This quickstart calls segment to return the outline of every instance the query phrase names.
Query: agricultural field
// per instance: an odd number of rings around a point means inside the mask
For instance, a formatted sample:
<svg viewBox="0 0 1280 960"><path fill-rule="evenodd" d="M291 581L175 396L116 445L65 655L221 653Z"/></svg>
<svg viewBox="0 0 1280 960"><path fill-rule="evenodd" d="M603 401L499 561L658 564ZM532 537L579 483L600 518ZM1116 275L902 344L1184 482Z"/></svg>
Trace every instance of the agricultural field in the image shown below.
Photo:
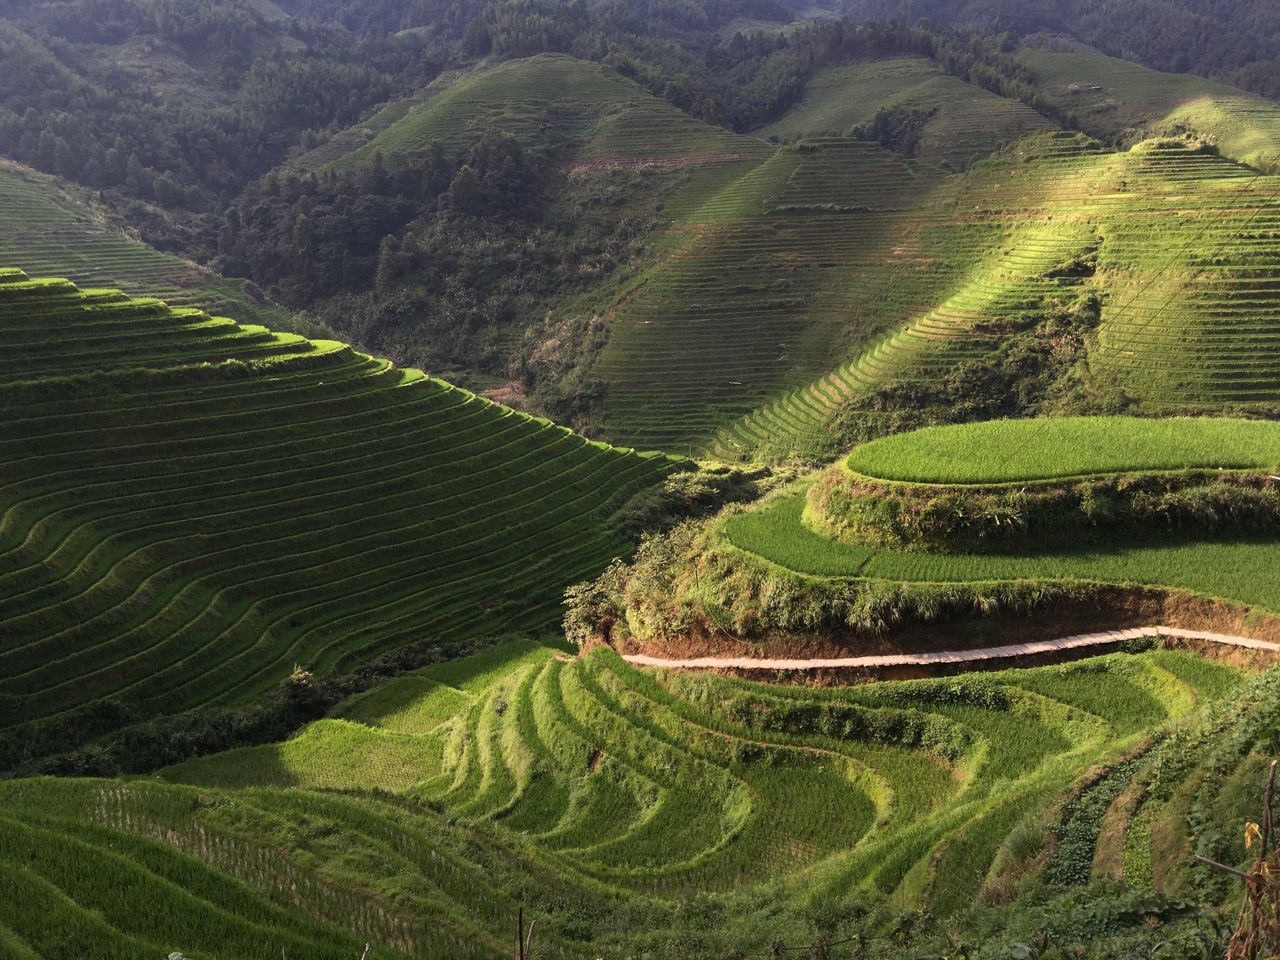
<svg viewBox="0 0 1280 960"><path fill-rule="evenodd" d="M844 921L814 928L813 914L787 906L802 889L835 916L862 917L876 957L893 955L893 917L926 906L915 946L924 949L976 906L997 910L1014 888L1070 897L1092 878L1121 876L1149 884L1151 863L1201 840L1164 837L1161 818L1212 811L1215 824L1251 814L1247 777L1200 781L1191 795L1169 795L1170 762L1200 754L1185 747L1213 736L1212 762L1253 756L1259 729L1238 707L1276 710L1275 683L1184 652L1159 648L1059 665L945 679L812 689L635 669L606 649L572 661L555 649L521 641L411 674L349 701L289 742L171 767L150 780L12 780L1 785L0 859L6 867L0 921L12 941L49 960L78 956L58 932L72 929L97 958L122 958L177 949L192 957L286 952L311 957L347 957L368 941L370 957L505 957L518 907L535 918L538 956L586 958L685 948L716 957L770 943L807 944L818 933L848 935ZM1181 862L1161 880L1167 888L1198 881L1197 872ZM1201 848L1236 863L1244 852L1207 836ZM1148 895L1145 913L1177 920L1176 908ZM1050 934L1069 948L1082 934L1065 925ZM1236 711L1212 706L1229 692ZM689 914L686 899L696 891L701 907ZM36 896L49 908L24 911ZM1127 933L1118 920L1107 936Z"/></svg>
<svg viewBox="0 0 1280 960"><path fill-rule="evenodd" d="M1014 420L931 428L875 440L856 448L837 470L852 482L903 482L904 495L925 498L904 508L960 514L959 499L993 497L1006 490L1012 499L998 502L1010 535L984 543L987 528L978 521L967 543L944 545L931 538L926 524L922 543L905 544L877 537L873 526L898 522L867 507L844 503L839 509L857 509L861 525L836 533L820 502L806 497L808 480L753 509L737 512L720 521L724 542L790 572L812 577L894 584L1062 583L1168 588L1211 599L1230 601L1261 613L1280 614L1280 579L1274 575L1275 538L1263 509L1246 510L1239 518L1211 516L1212 523L1193 524L1196 517L1156 511L1146 523L1119 516L1121 496L1096 482L1113 476L1121 493L1132 487L1139 502L1158 502L1162 488L1144 494L1143 477L1210 476L1207 489L1233 475L1273 476L1280 454L1273 422L1206 418L1153 419L1085 417ZM1035 501L1018 501L1028 492L1072 487L1085 484L1081 497L1110 498L1106 512L1061 513L1096 533L1081 542L1069 543L1036 526ZM847 494L885 500L883 487ZM943 499L924 502L932 484Z"/></svg>
<svg viewBox="0 0 1280 960"><path fill-rule="evenodd" d="M1053 123L1024 104L999 96L944 72L936 62L926 57L900 57L824 68L808 82L802 102L778 121L756 131L757 135L787 140L828 135L848 135L849 131L872 120L879 110L906 110L932 113L922 129L912 155L962 169L991 155L997 148L1030 132L1052 128Z"/></svg>
<svg viewBox="0 0 1280 960"><path fill-rule="evenodd" d="M133 295L160 297L174 307L193 307L283 329L291 329L296 321L284 310L268 302L243 282L221 277L193 263L156 250L128 235L83 191L72 191L54 178L0 159L0 265L21 265L35 276L60 276L86 287L115 287Z"/></svg>
<svg viewBox="0 0 1280 960"><path fill-rule="evenodd" d="M1195 470L1234 470L1276 473L1280 460L1280 428L1273 421L1183 417L1144 419L1128 417L1065 417L986 422L924 429L881 439L856 447L845 462L851 471L871 478L933 484L993 484L1106 474Z"/></svg>
<svg viewBox="0 0 1280 960"><path fill-rule="evenodd" d="M906 262L879 282L881 331L826 348L828 358L845 351L849 359L828 373L771 400L717 432L709 448L722 457L774 457L795 452L833 456L830 422L842 405L903 379L937 379L990 355L1000 342L991 330L1028 328L1048 313L1095 297L1101 306L1097 328L1087 340L1079 375L1094 390L1148 413L1272 408L1279 399L1271 355L1277 321L1271 232L1280 210L1280 182L1182 140L1143 141L1126 151L1111 151L1073 134L1031 135L968 172L919 193L924 207L892 217L899 231L911 223L925 240L913 249L894 245ZM894 298L942 267L951 268L915 309ZM882 271L895 263L882 248Z"/></svg>
<svg viewBox="0 0 1280 960"><path fill-rule="evenodd" d="M1136 538L1069 549L1038 548L1031 543L1020 553L972 551L955 555L887 550L834 540L814 531L803 522L805 499L802 492L780 499L758 510L728 519L723 532L728 544L789 570L811 577L869 580L892 583L973 584L1056 582L1173 588L1206 597L1225 599L1273 613L1280 613L1280 576L1275 573L1276 546L1274 536L1236 537L1192 541L1158 536L1146 542Z"/></svg>
<svg viewBox="0 0 1280 960"><path fill-rule="evenodd" d="M1158 72L1128 61L1109 57L1082 44L1067 44L1068 49L1023 48L1017 56L1035 74L1037 91L1073 118L1073 126L1097 137L1110 138L1130 130L1148 127L1158 131L1184 126L1211 137L1224 156L1272 172L1280 170L1280 109L1274 101L1199 76Z"/></svg>
<svg viewBox="0 0 1280 960"><path fill-rule="evenodd" d="M415 370L402 370L333 341L313 341L201 312L11 271L0 272L0 396L7 415L0 443L6 465L0 497L0 719L12 764L28 748L31 730L62 731L63 748L122 723L206 705L250 700L302 667L320 676L341 673L402 646L545 628L558 619L562 591L626 548L613 513L674 468L671 459L591 442L549 422L520 414ZM96 710L105 717L102 728L75 719Z"/></svg>
<svg viewBox="0 0 1280 960"><path fill-rule="evenodd" d="M1255 163L1267 151L1280 153L1280 115L1271 103L1199 78L1175 77L1179 90L1165 89L1166 76L1102 56L1027 49L1021 55L1043 80L1037 91L1048 96L1082 78L1084 94L1062 94L1076 101L1123 84L1134 107L1085 130L1107 137L1135 128L1195 130L1191 137L1142 139L1120 150L1068 131L1027 133L962 174L848 140L812 140L785 147L695 204L679 205L663 237L664 259L640 275L609 313L611 336L594 370L609 385L604 433L619 442L739 459L834 455L832 422L841 408L904 379L935 380L992 356L1002 323L1027 323L1079 298L1097 297L1102 318L1088 344L1082 374L1091 389L1145 411L1268 408L1280 399L1269 373L1276 322L1271 241L1280 190L1275 179L1233 160ZM900 58L829 69L815 78L810 97L764 134L842 131L880 101L917 90L916 83L967 86L923 60ZM968 141L954 129L943 138L951 150Z"/></svg>
<svg viewBox="0 0 1280 960"><path fill-rule="evenodd" d="M490 129L512 134L528 145L546 147L576 165L632 164L644 161L667 163L762 159L772 151L765 142L701 123L606 67L561 55L543 55L512 61L464 77L422 99L396 102L363 126L374 135L359 147L331 162L338 169L369 162L377 152L389 163L406 159L430 145L463 142Z"/></svg>

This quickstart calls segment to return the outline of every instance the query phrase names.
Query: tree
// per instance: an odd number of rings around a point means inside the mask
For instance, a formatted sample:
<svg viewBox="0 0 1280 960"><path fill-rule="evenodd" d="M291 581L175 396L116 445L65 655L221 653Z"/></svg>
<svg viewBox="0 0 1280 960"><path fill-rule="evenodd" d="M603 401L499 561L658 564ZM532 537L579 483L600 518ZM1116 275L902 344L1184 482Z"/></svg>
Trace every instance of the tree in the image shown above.
<svg viewBox="0 0 1280 960"><path fill-rule="evenodd" d="M483 194L480 179L474 168L469 165L463 165L454 177L446 194L446 200L449 208L456 212L464 214L473 214L478 212L482 202Z"/></svg>

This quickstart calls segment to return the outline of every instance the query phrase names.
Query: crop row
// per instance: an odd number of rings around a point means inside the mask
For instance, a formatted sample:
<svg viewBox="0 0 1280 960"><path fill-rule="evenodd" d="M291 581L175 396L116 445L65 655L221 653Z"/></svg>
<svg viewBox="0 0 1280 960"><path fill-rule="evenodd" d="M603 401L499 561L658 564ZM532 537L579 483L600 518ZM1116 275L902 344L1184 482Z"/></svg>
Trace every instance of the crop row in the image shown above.
<svg viewBox="0 0 1280 960"><path fill-rule="evenodd" d="M90 398L56 393L13 406L10 431L0 443L11 466L0 494L0 555L4 555L0 695L9 697L8 723L51 716L107 696L122 696L156 712L246 695L276 681L296 662L325 672L406 643L542 625L556 618L561 590L619 549L609 517L625 499L669 469L669 460L614 450L423 376L301 340L299 355L257 364L221 380L197 366L123 376ZM164 345L173 319L162 315L126 337L140 367L174 352ZM39 321L60 329L98 323L92 309L77 309L63 291L66 310ZM208 358L226 340L230 357L243 356L233 336L209 339ZM0 287L20 296L28 285L18 281Z"/></svg>
<svg viewBox="0 0 1280 960"><path fill-rule="evenodd" d="M274 900L416 956L439 956L446 947L422 931L474 930L477 956L497 951L514 909L498 880L515 868L575 897L557 897L539 913L552 955L576 955L593 929L578 926L573 898L590 900L596 918L639 897L681 897L693 891L804 888L846 897L852 891L949 913L998 888L1006 844L1028 816L1039 819L1091 764L1119 757L1168 722L1227 688L1234 671L1170 651L1104 657L1063 666L852 688L785 687L715 677L637 671L606 650L572 662L525 641L409 675L357 698L286 743L237 751L169 768L161 778L198 788L206 801L192 805L184 786L59 784L61 814L91 806L94 822L176 848L273 895ZM380 917L366 907L384 875L408 895ZM324 866L358 839L369 860L346 868L336 889ZM48 804L54 785L27 784L28 804ZM255 836L283 836L284 850L265 854ZM430 801L408 808L378 789ZM305 823L282 833L276 823Z"/></svg>

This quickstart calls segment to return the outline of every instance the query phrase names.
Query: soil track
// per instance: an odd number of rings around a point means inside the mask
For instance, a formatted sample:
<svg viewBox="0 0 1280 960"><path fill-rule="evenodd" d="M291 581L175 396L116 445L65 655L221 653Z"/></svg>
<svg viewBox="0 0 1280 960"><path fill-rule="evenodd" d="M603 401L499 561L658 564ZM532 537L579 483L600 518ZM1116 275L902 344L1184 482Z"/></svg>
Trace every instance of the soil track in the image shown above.
<svg viewBox="0 0 1280 960"><path fill-rule="evenodd" d="M971 663L1058 654L1086 648L1114 646L1128 641L1154 637L1203 642L1275 653L1280 651L1280 644L1246 637L1157 625L1122 630L1073 635L1061 638L986 648L837 658L794 659L786 658L704 657L686 659L668 659L639 654L623 655L623 659L634 665L678 669L801 671L844 669L861 670L900 667L922 667Z"/></svg>

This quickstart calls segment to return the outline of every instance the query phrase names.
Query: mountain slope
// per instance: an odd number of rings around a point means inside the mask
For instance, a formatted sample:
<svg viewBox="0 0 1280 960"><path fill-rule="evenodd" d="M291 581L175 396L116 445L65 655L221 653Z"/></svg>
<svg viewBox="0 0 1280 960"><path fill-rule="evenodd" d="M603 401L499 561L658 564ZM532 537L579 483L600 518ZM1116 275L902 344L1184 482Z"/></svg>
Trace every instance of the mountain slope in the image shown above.
<svg viewBox="0 0 1280 960"><path fill-rule="evenodd" d="M566 56L545 54L527 59L509 61L468 75L410 108L404 116L379 131L370 141L334 163L339 168L370 161L379 152L386 162L397 163L434 143L442 145L466 140L490 129L511 134L528 144L550 148L562 162L577 163L694 161L722 157L737 159L767 156L771 149L763 143L696 120L607 67Z"/></svg>
<svg viewBox="0 0 1280 960"><path fill-rule="evenodd" d="M383 651L429 639L447 642L503 630L540 628L556 620L563 590L623 548L609 515L671 468L669 461L591 443L560 427L516 413L413 370L399 370L332 342L315 342L108 291L80 291L66 281L38 281L12 271L0 278L0 336L5 342L0 388L7 419L0 582L0 692L9 766L35 745L20 725L37 721L69 742L103 731L67 719L68 712L115 700L125 721L249 697L277 683L297 663L322 673L345 670Z"/></svg>
<svg viewBox="0 0 1280 960"><path fill-rule="evenodd" d="M287 744L227 754L162 771L163 781L21 780L0 783L0 874L9 896L0 899L0 923L48 960L71 960L75 949L121 960L155 948L270 956L279 948L319 958L344 957L366 941L370 958L509 957L510 928L522 908L539 955L564 958L675 952L695 943L700 957L861 936L876 960L895 956L891 927L902 910L926 910L912 930L918 948L941 947L968 923L992 947L1015 942L1043 905L1063 896L1060 925L1041 923L1048 941L1079 945L1074 955L1100 959L1188 928L1182 904L1150 893L1141 855L1175 857L1162 882L1169 886L1199 879L1178 853L1194 842L1233 864L1241 854L1199 827L1171 853L1164 829L1212 808L1214 826L1252 815L1256 801L1239 790L1256 780L1276 702L1275 677L1250 681L1231 668L1171 649L988 674L858 686L792 687L638 670L605 649L571 662L552 649L519 642L414 674L343 704L341 718L324 720ZM1113 856L1119 842L1126 851L1123 870L1141 893L1087 892L1095 851ZM1122 820L1104 833L1101 814L1122 791L1135 796L1149 833ZM834 917L816 924L801 902L816 894ZM1103 931L1089 926L1088 907L1121 912ZM1169 795L1171 774L1200 783L1195 796ZM56 936L59 929L79 931L74 949ZM1169 751L1152 746L1177 727Z"/></svg>
<svg viewBox="0 0 1280 960"><path fill-rule="evenodd" d="M923 114L912 156L947 163L959 170L990 155L997 147L1030 132L1051 127L1052 122L1020 102L1006 99L943 71L935 61L924 57L901 57L827 67L817 72L806 85L804 99L781 119L755 132L762 136L779 136L787 139L835 134L846 135L853 128L872 122L879 111L909 111Z"/></svg>

